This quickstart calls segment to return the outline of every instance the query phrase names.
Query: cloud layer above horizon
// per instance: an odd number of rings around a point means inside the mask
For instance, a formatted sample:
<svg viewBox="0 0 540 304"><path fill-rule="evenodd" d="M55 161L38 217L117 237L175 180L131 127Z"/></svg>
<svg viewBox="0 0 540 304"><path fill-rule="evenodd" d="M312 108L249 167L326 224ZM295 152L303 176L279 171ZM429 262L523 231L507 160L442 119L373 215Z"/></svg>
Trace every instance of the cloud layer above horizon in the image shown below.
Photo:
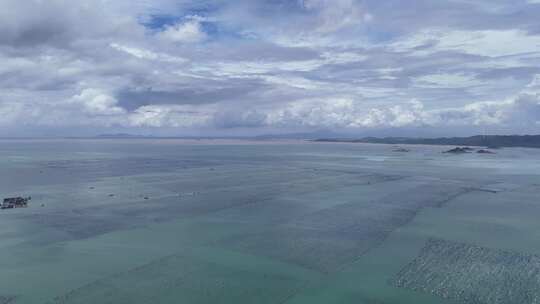
<svg viewBox="0 0 540 304"><path fill-rule="evenodd" d="M303 132L326 130L337 132L374 132L378 130L427 129L443 134L465 129L469 132L540 133L540 0L503 0L404 1L394 0L106 0L0 0L0 136L19 135L90 134L113 130L162 135L224 135Z"/></svg>

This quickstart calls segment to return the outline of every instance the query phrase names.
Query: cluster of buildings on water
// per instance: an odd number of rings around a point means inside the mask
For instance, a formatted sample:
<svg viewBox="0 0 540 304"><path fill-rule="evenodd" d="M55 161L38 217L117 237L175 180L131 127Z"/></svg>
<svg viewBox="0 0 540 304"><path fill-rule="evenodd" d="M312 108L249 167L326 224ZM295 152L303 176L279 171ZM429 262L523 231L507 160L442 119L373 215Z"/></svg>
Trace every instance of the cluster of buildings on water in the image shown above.
<svg viewBox="0 0 540 304"><path fill-rule="evenodd" d="M15 197L11 198L4 198L2 205L1 204L0 209L7 209L20 208L24 208L28 206L28 203L31 199L31 197L24 198L22 197Z"/></svg>

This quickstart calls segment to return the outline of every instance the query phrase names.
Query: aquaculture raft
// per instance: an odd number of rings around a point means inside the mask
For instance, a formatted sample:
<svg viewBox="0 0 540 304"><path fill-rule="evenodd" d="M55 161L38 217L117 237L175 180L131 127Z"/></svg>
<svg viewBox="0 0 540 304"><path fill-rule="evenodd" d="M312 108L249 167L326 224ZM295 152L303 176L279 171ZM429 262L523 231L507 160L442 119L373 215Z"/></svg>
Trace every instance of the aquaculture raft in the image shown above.
<svg viewBox="0 0 540 304"><path fill-rule="evenodd" d="M531 254L482 247L474 245L436 239L431 239L426 244L416 259L401 270L393 280L393 286L405 288L428 293L444 298L468 304L535 304L540 302L540 256Z"/></svg>

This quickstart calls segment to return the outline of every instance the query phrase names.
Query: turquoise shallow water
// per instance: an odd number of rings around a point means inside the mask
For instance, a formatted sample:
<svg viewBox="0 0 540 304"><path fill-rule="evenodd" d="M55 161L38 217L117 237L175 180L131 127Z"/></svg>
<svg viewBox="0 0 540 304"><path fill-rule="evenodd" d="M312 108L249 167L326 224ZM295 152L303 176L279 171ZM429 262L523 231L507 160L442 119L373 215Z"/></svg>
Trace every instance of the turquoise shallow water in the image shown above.
<svg viewBox="0 0 540 304"><path fill-rule="evenodd" d="M60 140L0 140L0 195L4 197L18 195L33 196L29 208L1 211L0 217L0 303L487 303L512 303L512 290L531 290L531 295L540 286L534 272L516 275L516 269L536 269L532 262L540 252L540 200L540 149L501 149L494 155L450 155L439 153L449 147L410 146L411 153L397 153L388 145L280 142L150 140ZM463 283L473 286L501 285L494 297L467 288ZM436 240L446 255L432 254L429 240ZM452 252L454 247L470 252L480 252L478 256ZM434 256L444 270L425 260ZM488 264L485 256L494 257ZM510 279L519 285L506 284Z"/></svg>

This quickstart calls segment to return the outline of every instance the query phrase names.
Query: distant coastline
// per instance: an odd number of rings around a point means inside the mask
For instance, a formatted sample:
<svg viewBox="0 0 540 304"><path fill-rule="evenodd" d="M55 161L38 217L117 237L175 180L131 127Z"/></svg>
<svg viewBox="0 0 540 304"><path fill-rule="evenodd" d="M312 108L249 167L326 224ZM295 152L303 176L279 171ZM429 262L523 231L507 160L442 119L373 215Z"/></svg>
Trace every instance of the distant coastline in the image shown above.
<svg viewBox="0 0 540 304"><path fill-rule="evenodd" d="M360 138L342 137L339 135L318 138L313 134L294 134L272 135L244 136L163 136L143 135L120 133L113 134L101 134L92 136L44 137L0 137L0 140L5 140L9 141L16 140L82 140L173 140L208 141L231 140L261 142L288 141L330 143L368 143L381 144L404 145L435 145L458 146L464 147L469 146L484 147L492 149L508 147L540 148L540 135L478 135L467 137L441 137L433 138L411 137L364 137Z"/></svg>
<svg viewBox="0 0 540 304"><path fill-rule="evenodd" d="M467 146L476 146L493 148L514 147L540 148L540 135L475 135L477 136L463 137L451 137L429 138L394 137L386 137L382 138L374 137L366 137L358 139L323 138L312 140L316 142L335 142L358 143L398 144L417 145L444 145Z"/></svg>

